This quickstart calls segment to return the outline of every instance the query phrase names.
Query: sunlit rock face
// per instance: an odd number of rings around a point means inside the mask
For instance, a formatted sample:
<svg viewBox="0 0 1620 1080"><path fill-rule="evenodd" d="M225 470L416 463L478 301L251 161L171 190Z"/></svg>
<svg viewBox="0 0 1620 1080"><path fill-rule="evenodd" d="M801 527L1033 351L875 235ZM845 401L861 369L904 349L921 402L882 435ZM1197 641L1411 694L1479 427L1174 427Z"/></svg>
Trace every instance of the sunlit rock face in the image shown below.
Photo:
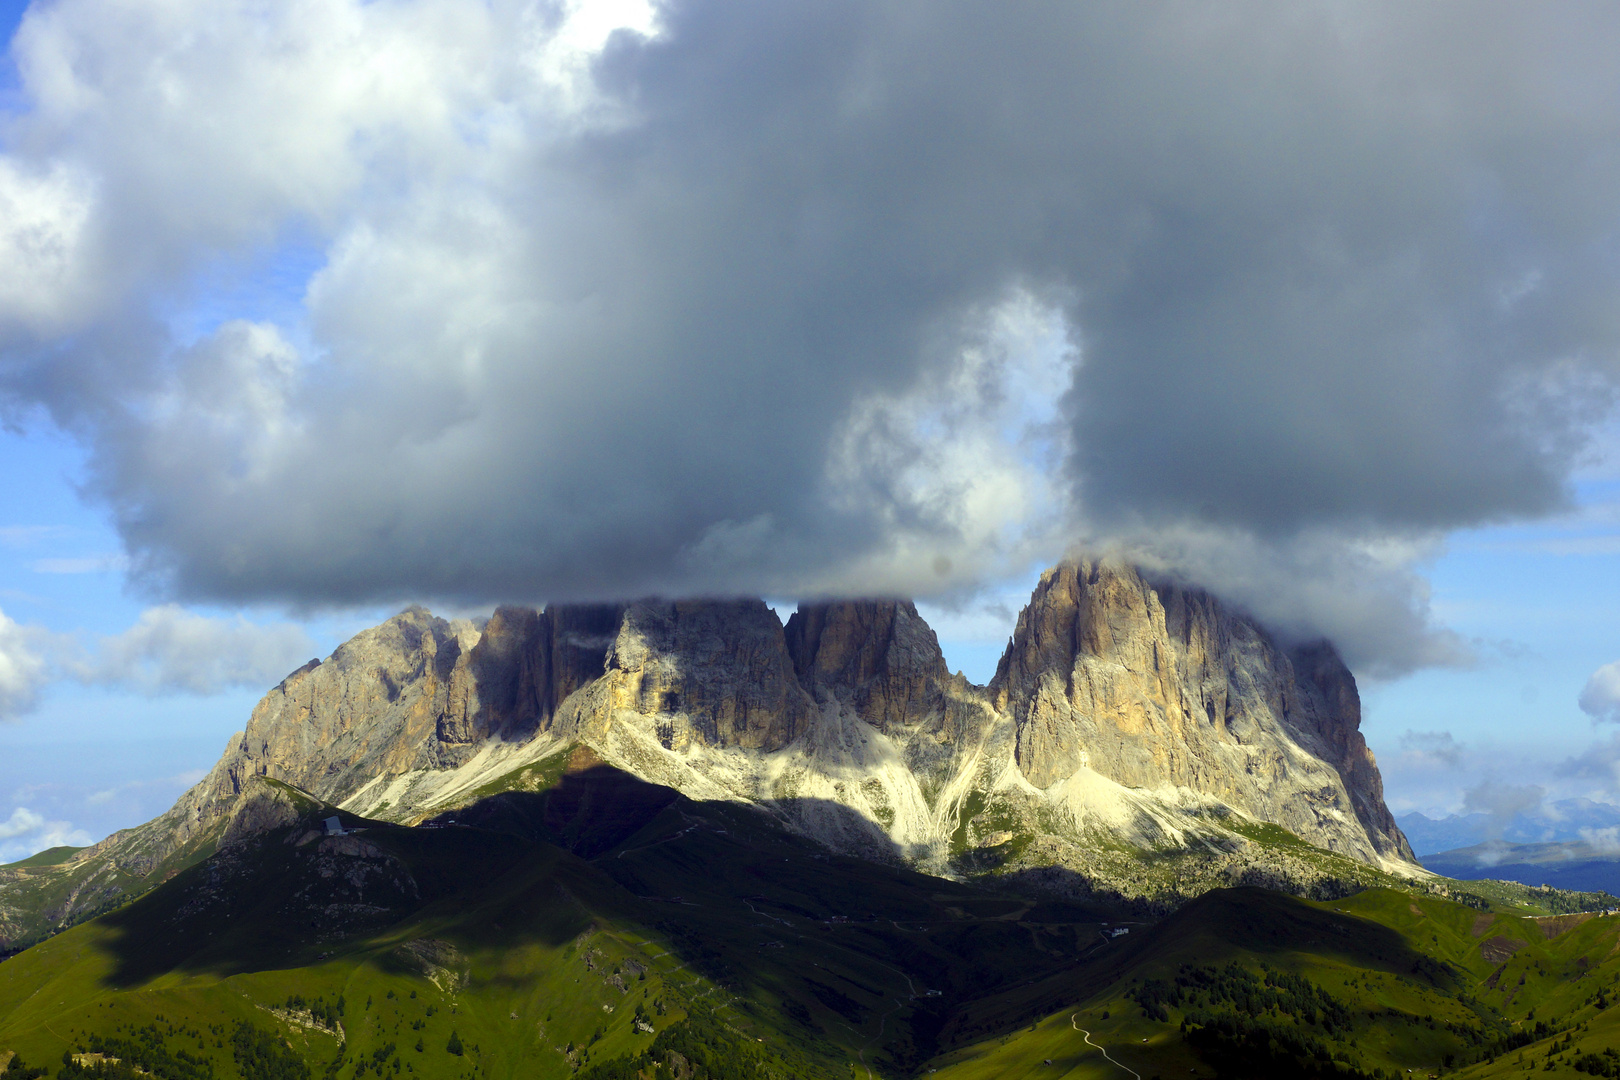
<svg viewBox="0 0 1620 1080"><path fill-rule="evenodd" d="M500 657L481 647L486 636L465 619L449 622L414 607L342 644L325 663L312 663L290 675L257 704L237 745L222 762L229 792L239 792L249 774L278 778L331 802L340 802L374 776L416 770L453 768L466 762L477 743L505 726L510 708L505 691L519 666L516 656ZM501 708L491 708L490 696Z"/></svg>
<svg viewBox="0 0 1620 1080"><path fill-rule="evenodd" d="M692 747L762 751L782 750L804 734L818 710L797 680L778 616L761 600L732 601L643 601L626 608L598 679L565 705L566 734L589 740L604 738L614 726L634 725L668 751L683 752Z"/></svg>
<svg viewBox="0 0 1620 1080"><path fill-rule="evenodd" d="M1001 724L984 690L949 672L935 634L908 600L863 600L803 605L788 621L784 630L801 684L822 704L877 730L891 744L928 802L940 804L940 794L968 782L979 770L983 746ZM933 814L932 842L945 844L957 828L954 808Z"/></svg>
<svg viewBox="0 0 1620 1080"><path fill-rule="evenodd" d="M63 872L84 879L84 904L102 903L130 881L220 841L252 776L278 779L355 813L413 823L523 781L527 769L582 745L603 762L698 800L744 801L833 849L949 874L1004 873L1051 892L1110 895L1162 906L1220 885L1250 882L1323 895L1349 886L1346 865L1410 872L1411 851L1384 804L1380 776L1362 737L1355 681L1328 643L1285 647L1255 621L1199 589L1149 579L1131 567L1083 559L1048 570L1035 590L989 687L949 673L935 635L908 600L848 600L805 605L784 624L761 600L642 601L629 604L499 608L482 626L412 608L342 644L325 662L312 661L267 693L213 770L164 816L81 853ZM1279 825L1315 848L1264 831Z"/></svg>
<svg viewBox="0 0 1620 1080"><path fill-rule="evenodd" d="M217 765L164 816L136 829L120 832L94 848L130 872L143 873L175 853L218 838L253 775L280 779L331 803L342 803L367 787L398 777L449 775L468 764L486 747L530 740L550 725L560 703L602 676L603 662L622 621L623 606L574 606L549 609L500 608L482 629L465 620L447 621L415 606L341 644L325 662L314 660L290 674L256 705L243 732L233 737Z"/></svg>
<svg viewBox="0 0 1620 1080"><path fill-rule="evenodd" d="M1362 739L1355 681L1327 643L1288 649L1253 620L1199 589L1147 579L1132 567L1086 560L1058 566L1042 576L990 687L979 687L948 671L935 635L908 600L848 600L804 605L784 626L761 600L646 601L610 607L501 608L480 631L409 612L360 637L302 679L379 651L389 655L308 714L307 728L347 731L355 714L377 716L364 750L316 733L312 766L276 759L282 777L362 810L411 819L506 768L564 745L587 743L611 764L696 798L748 800L834 847L947 872L968 852L994 848L1015 862L1038 858L1081 865L1098 842L1146 849L1214 851L1241 863L1250 844L1221 823L1225 814L1276 824L1323 848L1371 864L1412 857L1383 802L1377 768ZM255 724L278 696L313 696L290 680L255 713ZM291 732L285 707L268 727ZM401 686L385 704L375 687Z"/></svg>
<svg viewBox="0 0 1620 1080"><path fill-rule="evenodd" d="M1285 651L1256 623L1200 590L1150 582L1133 568L1082 560L1047 571L1018 621L1014 636L989 689L996 707L1016 724L1018 768L1034 787L1048 790L1088 768L1127 788L1152 789L1168 785L1208 795L1265 821L1275 822L1323 846L1367 861L1386 855L1411 860L1411 852L1384 804L1381 779L1360 731L1360 705L1353 678L1328 643Z"/></svg>

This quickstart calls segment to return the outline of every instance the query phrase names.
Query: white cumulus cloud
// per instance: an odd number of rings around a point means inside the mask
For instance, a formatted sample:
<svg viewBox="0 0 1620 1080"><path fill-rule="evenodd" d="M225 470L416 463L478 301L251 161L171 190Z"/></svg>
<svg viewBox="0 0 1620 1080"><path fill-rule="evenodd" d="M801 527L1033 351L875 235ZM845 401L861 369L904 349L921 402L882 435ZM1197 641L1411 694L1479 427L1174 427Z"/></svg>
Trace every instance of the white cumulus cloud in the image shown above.
<svg viewBox="0 0 1620 1080"><path fill-rule="evenodd" d="M1543 786L1531 784L1514 784L1492 777L1465 792L1463 808L1466 812L1488 814L1486 830L1489 839L1500 840L1504 831L1517 816L1540 809L1547 793Z"/></svg>
<svg viewBox="0 0 1620 1080"><path fill-rule="evenodd" d="M45 825L45 820L41 815L22 807L17 807L9 819L0 823L0 840L9 840L36 831Z"/></svg>
<svg viewBox="0 0 1620 1080"><path fill-rule="evenodd" d="M0 611L0 721L12 719L33 709L37 703L39 692L49 680L50 672L41 646L47 635L37 627L19 624Z"/></svg>
<svg viewBox="0 0 1620 1080"><path fill-rule="evenodd" d="M301 626L289 622L258 624L242 616L220 617L200 614L173 604L145 609L132 626L122 632L90 640L14 621L0 611L0 722L17 719L37 707L42 693L52 682L63 681L128 690L155 696L175 693L209 695L240 687L266 689L311 657L318 648Z"/></svg>
<svg viewBox="0 0 1620 1080"><path fill-rule="evenodd" d="M76 661L67 668L72 678L85 683L129 688L149 694L184 693L207 695L237 687L268 688L310 657L314 645L302 627L288 623L260 626L242 617L222 618L199 615L174 604L146 609L133 626L121 633L99 639L88 657Z"/></svg>
<svg viewBox="0 0 1620 1080"><path fill-rule="evenodd" d="M1599 667L1589 678L1579 696L1578 703L1581 709L1596 720L1620 723L1620 660Z"/></svg>
<svg viewBox="0 0 1620 1080"><path fill-rule="evenodd" d="M1416 731L1408 729L1402 736L1399 743L1401 750L1417 763L1440 765L1450 769L1457 769L1463 762L1466 748L1450 731Z"/></svg>
<svg viewBox="0 0 1620 1080"><path fill-rule="evenodd" d="M94 842L92 837L82 829L75 828L70 822L48 820L42 815L25 807L16 807L8 819L0 821L0 863L13 861L52 847L63 846L84 847Z"/></svg>
<svg viewBox="0 0 1620 1080"><path fill-rule="evenodd" d="M1612 826L1604 828L1583 827L1578 831L1582 841L1591 846L1598 855L1612 857L1620 854L1620 826Z"/></svg>
<svg viewBox="0 0 1620 1080"><path fill-rule="evenodd" d="M84 172L60 163L35 170L0 156L0 323L16 323L40 334L67 325L89 282L83 252L91 209L91 184Z"/></svg>

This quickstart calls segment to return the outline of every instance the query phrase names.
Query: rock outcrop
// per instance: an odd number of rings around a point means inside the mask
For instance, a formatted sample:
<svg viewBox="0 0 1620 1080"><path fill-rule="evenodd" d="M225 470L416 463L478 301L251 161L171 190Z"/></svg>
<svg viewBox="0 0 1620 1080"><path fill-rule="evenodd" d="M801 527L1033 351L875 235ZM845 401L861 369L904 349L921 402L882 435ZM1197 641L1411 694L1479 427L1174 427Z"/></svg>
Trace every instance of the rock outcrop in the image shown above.
<svg viewBox="0 0 1620 1080"><path fill-rule="evenodd" d="M293 825L308 817L319 805L303 798L290 789L262 778L257 778L250 782L233 809L220 841L222 847L241 842L268 832Z"/></svg>
<svg viewBox="0 0 1620 1080"><path fill-rule="evenodd" d="M499 607L486 623L471 656L484 715L479 732L509 740L549 729L560 706L576 691L603 675L605 657L618 634L625 609L619 605L557 605L543 611L511 606Z"/></svg>
<svg viewBox="0 0 1620 1080"><path fill-rule="evenodd" d="M501 607L481 626L411 608L294 672L265 696L212 771L161 818L106 839L52 872L73 883L59 921L149 882L220 844L234 816L242 829L286 812L271 796L242 804L254 776L285 782L352 813L414 823L498 791L531 786L552 756L587 749L595 760L697 799L743 800L837 849L944 873L1010 873L1051 892L1097 893L1166 904L1216 885L1246 883L1329 893L1346 874L1419 871L1385 804L1376 764L1362 737L1355 680L1328 643L1286 647L1252 619L1198 588L1150 580L1131 567L1081 559L1047 571L1035 590L989 687L949 673L935 635L907 600L868 600L805 604L785 625L762 601L644 601L625 605ZM1279 848L1265 831L1279 826L1308 843ZM0 881L0 914L17 908Z"/></svg>
<svg viewBox="0 0 1620 1080"><path fill-rule="evenodd" d="M910 601L842 601L803 606L786 622L785 637L801 685L810 693L836 696L858 712L868 722L884 731L914 723L918 718L937 715L946 707L944 687L952 681L936 637Z"/></svg>
<svg viewBox="0 0 1620 1080"><path fill-rule="evenodd" d="M1326 643L1288 652L1257 624L1200 590L1149 582L1132 568L1081 560L1046 572L1021 618L989 689L998 709L1008 713L1017 727L1017 763L1034 787L1050 790L1084 771L1092 771L1128 788L1149 789L1169 785L1205 795L1366 862L1385 855L1413 862L1413 855L1383 802L1382 781L1359 729L1360 708L1353 677Z"/></svg>
<svg viewBox="0 0 1620 1080"><path fill-rule="evenodd" d="M805 732L817 708L799 684L787 650L781 621L762 600L724 601L640 602L626 608L598 679L565 705L560 722L562 733L586 739L605 737L613 725L636 724L667 750L683 751L692 746L770 751L784 749Z"/></svg>

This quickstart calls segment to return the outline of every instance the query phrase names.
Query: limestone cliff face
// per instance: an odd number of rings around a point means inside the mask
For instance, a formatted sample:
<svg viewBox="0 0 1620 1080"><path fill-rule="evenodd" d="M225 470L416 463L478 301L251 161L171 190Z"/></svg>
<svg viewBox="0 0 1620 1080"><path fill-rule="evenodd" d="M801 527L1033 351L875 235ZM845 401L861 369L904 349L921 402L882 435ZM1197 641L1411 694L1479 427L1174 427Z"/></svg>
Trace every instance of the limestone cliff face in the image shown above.
<svg viewBox="0 0 1620 1080"><path fill-rule="evenodd" d="M378 775L451 768L465 761L476 743L505 719L482 701L480 675L503 688L516 678L516 670L504 670L498 657L476 650L481 636L469 622L450 623L414 607L342 644L326 662L312 661L291 674L258 702L243 733L233 736L218 764L164 816L138 829L114 835L80 857L106 856L130 873L144 874L175 853L217 838L253 776L267 776L297 786L329 802L338 803Z"/></svg>
<svg viewBox="0 0 1620 1080"><path fill-rule="evenodd" d="M1017 725L1017 765L1033 787L1046 789L1088 769L1128 788L1148 789L1171 785L1213 797L1266 821L1275 822L1323 846L1363 859L1387 856L1411 860L1411 852L1385 806L1375 763L1359 731L1360 709L1353 678L1329 645L1290 652L1279 646L1258 624L1199 590L1150 582L1133 568L1079 560L1043 574L990 687L995 704Z"/></svg>
<svg viewBox="0 0 1620 1080"><path fill-rule="evenodd" d="M520 739L550 728L562 703L579 689L603 676L606 656L619 631L625 609L619 605L555 605L543 611L502 605L487 622L472 652L472 663L484 716L471 735Z"/></svg>
<svg viewBox="0 0 1620 1080"><path fill-rule="evenodd" d="M1312 719L1328 721L1314 729L1329 761L1337 769L1354 804L1356 814L1381 852L1415 862L1416 857L1386 804L1383 785L1375 757L1360 731L1361 705L1354 678L1330 643L1319 642L1293 650L1292 659L1296 675L1315 688L1328 708L1310 715Z"/></svg>
<svg viewBox="0 0 1620 1080"><path fill-rule="evenodd" d="M939 789L967 764L963 755L981 742L995 722L984 691L949 671L935 635L910 601L865 600L803 605L788 621L784 633L801 683L820 702L834 701L847 712L878 729L899 747L907 764L925 786Z"/></svg>
<svg viewBox="0 0 1620 1080"><path fill-rule="evenodd" d="M817 710L814 702L798 683L779 619L761 600L643 602L625 608L599 680L568 701L563 722L569 735L602 738L615 724L635 726L667 749L679 752L693 746L771 751L783 749L805 732Z"/></svg>
<svg viewBox="0 0 1620 1080"><path fill-rule="evenodd" d="M834 695L848 702L869 723L886 730L942 713L946 699L944 686L952 681L935 635L908 601L842 601L803 606L786 622L785 637L800 684L811 694Z"/></svg>
<svg viewBox="0 0 1620 1080"><path fill-rule="evenodd" d="M307 815L310 805L286 789L274 786L268 780L249 781L247 788L236 801L220 841L220 847L232 845L273 830L296 824Z"/></svg>
<svg viewBox="0 0 1620 1080"><path fill-rule="evenodd" d="M551 726L560 704L581 687L600 679L624 609L614 606L572 606L546 610L500 607L481 630L464 620L448 622L415 607L341 645L326 662L306 665L271 691L255 709L234 754L227 754L220 795L235 795L247 775L270 775L336 804L377 778L423 770L445 770L464 764L488 739L523 740Z"/></svg>

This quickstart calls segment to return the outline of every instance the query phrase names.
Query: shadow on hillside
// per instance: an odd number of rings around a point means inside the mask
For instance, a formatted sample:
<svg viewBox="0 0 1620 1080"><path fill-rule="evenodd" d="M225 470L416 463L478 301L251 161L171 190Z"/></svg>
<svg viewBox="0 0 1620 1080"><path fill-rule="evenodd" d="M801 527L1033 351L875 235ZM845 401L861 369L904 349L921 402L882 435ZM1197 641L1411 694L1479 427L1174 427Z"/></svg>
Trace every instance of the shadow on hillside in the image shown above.
<svg viewBox="0 0 1620 1080"><path fill-rule="evenodd" d="M494 794L441 820L439 834L501 835L563 847L590 862L588 877L610 887L588 895L585 874L569 886L600 916L632 923L678 958L685 969L744 999L776 1002L806 1038L844 1040L855 1027L861 1043L881 1035L888 1068L907 1072L938 1050L938 1033L963 1002L1072 968L1084 946L1073 932L1018 922L1029 905L1005 894L918 873L903 864L901 850L860 813L830 800L792 799L761 807L723 801L694 802L581 754L548 790ZM859 847L865 858L838 855L783 824L789 821ZM1047 917L1058 923L1072 908L1050 904Z"/></svg>
<svg viewBox="0 0 1620 1080"><path fill-rule="evenodd" d="M1046 955L1015 922L1000 922L1022 906L972 886L951 884L904 867L900 849L855 810L824 799L785 800L769 810L723 802L697 803L582 754L576 754L546 790L499 792L416 828L345 819L362 827L349 838L318 838L306 824L233 845L179 874L138 902L104 916L101 944L113 956L112 985L134 987L169 971L218 974L305 966L361 949L386 967L412 921L430 922L469 948L504 947L528 939L556 946L577 937L598 915L623 916L662 932L691 968L729 986L747 983L758 956L740 957L733 950L767 948L759 931L794 925L836 934L839 948L859 941L858 955L965 995L1018 974L1008 957L1043 967ZM817 832L860 842L865 858L838 855L783 828L783 820L816 823Z"/></svg>
<svg viewBox="0 0 1620 1080"><path fill-rule="evenodd" d="M494 904L509 904L567 872L559 853L510 836L473 829L420 830L372 822L344 837L304 839L316 831L303 825L271 832L220 850L204 862L183 871L132 904L101 917L97 943L113 960L105 981L118 988L134 987L169 972L218 975L309 966L335 956L384 951L410 937L385 945L393 928L420 918L445 927L450 934L459 921L474 925L473 914ZM575 914L566 919L536 918L524 926L527 936L552 941L566 940L590 920Z"/></svg>
<svg viewBox="0 0 1620 1080"><path fill-rule="evenodd" d="M566 770L552 787L538 792L512 791L499 793L425 823L428 827L454 825L505 833L562 847L585 859L594 858L622 843L682 797L673 789L652 784L611 766L598 762Z"/></svg>
<svg viewBox="0 0 1620 1080"><path fill-rule="evenodd" d="M694 879L687 892L742 874L733 884L747 895L780 875L747 845L711 852L703 841L728 831L715 824L715 811L579 753L546 790L501 792L413 829L343 816L351 835L324 838L313 820L228 846L198 865L185 869L136 902L103 916L99 945L111 955L110 985L131 988L170 971L219 974L305 966L359 949L394 968L382 940L398 937L413 920L430 922L470 948L502 947L528 940L556 947L574 938L604 911L643 921L665 914L656 895L586 864L611 860L624 870L638 861L614 859L640 845L686 852ZM815 844L785 837L765 816L752 811L740 832L757 832L816 875L825 870ZM689 943L694 968L718 971L710 943ZM408 950L398 958L407 970L419 961ZM831 805L816 810L826 816L849 811ZM664 823L638 839L637 834L659 819ZM715 860L734 864L717 874Z"/></svg>
<svg viewBox="0 0 1620 1080"><path fill-rule="evenodd" d="M102 921L115 965L109 982L128 988L170 971L216 974L313 966L329 958L363 959L404 977L461 964L474 980L527 984L523 971L500 972L477 960L529 942L558 948L603 925L631 927L727 993L772 1004L809 1039L865 1044L881 1032L887 1067L906 1072L941 1048L955 1016L972 1009L977 1030L1002 1031L1056 1008L1113 958L1149 945L1145 933L1098 952L1099 904L1046 900L1032 907L1011 892L1094 897L1083 877L1055 868L1041 881L1016 877L994 881L994 891L909 870L892 844L869 860L839 855L783 828L777 815L871 838L874 830L848 807L820 800L795 800L767 811L734 802L698 802L582 756L546 790L497 793L414 830L370 821L350 837L313 839L302 826L228 849ZM581 979L606 979L614 972L581 969ZM1268 913L1261 928L1289 925ZM1327 933L1307 918L1303 934Z"/></svg>
<svg viewBox="0 0 1620 1080"><path fill-rule="evenodd" d="M1133 943L1127 954L1137 961L1158 954L1208 954L1212 956L1241 951L1256 955L1299 953L1330 956L1355 965L1419 977L1440 989L1450 987L1459 973L1414 949L1403 935L1386 925L1320 907L1295 897L1262 888L1245 886L1213 891L1195 899L1159 924L1153 936Z"/></svg>
<svg viewBox="0 0 1620 1080"><path fill-rule="evenodd" d="M882 829L857 811L836 801L812 798L776 799L755 807L690 801L673 789L650 783L594 758L594 754L578 754L554 785L542 791L506 791L430 820L429 826L455 825L501 832L562 847L585 859L596 860L628 842L662 813L673 808L687 826L715 828L698 824L725 807L731 820L746 833L752 826L772 835L772 843L787 843L803 857L825 856L825 849L813 841L781 832L788 823L820 836L837 837L841 848L859 852L860 858L902 869L904 852ZM648 838L649 845L670 842L669 836Z"/></svg>
<svg viewBox="0 0 1620 1080"><path fill-rule="evenodd" d="M1042 867L1028 867L1002 873L995 880L1009 891L1033 897L1045 897L1069 901L1097 914L1101 919L1157 919L1169 914L1175 906L1169 903L1128 896L1102 882L1063 866L1050 865ZM971 873L974 868L970 865L966 869Z"/></svg>
<svg viewBox="0 0 1620 1080"><path fill-rule="evenodd" d="M1449 973L1411 951L1395 931L1260 890L1227 890L1193 902L1155 929L1099 945L1100 904L1086 879L1058 867L997 880L995 890L921 874L898 864L837 855L785 829L773 814L739 803L700 802L583 758L544 791L497 793L427 826L411 829L370 822L350 837L313 839L302 826L227 849L102 921L115 963L109 982L129 988L171 971L216 974L313 966L328 958L363 959L399 976L424 976L447 967L474 981L530 985L532 975L492 968L487 957L533 941L557 948L605 925L630 928L675 956L686 973L710 980L726 995L767 1003L807 1039L861 1047L891 1070L906 1072L957 1040L1013 1029L1156 959L1203 963L1236 952L1318 951L1442 981ZM847 807L804 800L777 808L791 817L869 832ZM586 967L583 948L564 962L581 964L580 979L608 981L618 970ZM1088 898L1086 902L1046 900L1032 907L1012 892Z"/></svg>
<svg viewBox="0 0 1620 1080"><path fill-rule="evenodd" d="M227 846L200 864L184 870L136 902L103 916L100 943L114 961L106 981L117 987L136 986L169 971L219 974L304 966L360 949L393 968L381 940L413 920L427 920L472 948L531 940L554 947L569 941L591 923L594 904L615 904L613 884L566 851L589 860L621 843L670 807L678 793L589 760L581 760L543 792L504 792L414 829L342 815L350 835L325 838L314 819ZM422 962L408 948L398 959L408 969Z"/></svg>

